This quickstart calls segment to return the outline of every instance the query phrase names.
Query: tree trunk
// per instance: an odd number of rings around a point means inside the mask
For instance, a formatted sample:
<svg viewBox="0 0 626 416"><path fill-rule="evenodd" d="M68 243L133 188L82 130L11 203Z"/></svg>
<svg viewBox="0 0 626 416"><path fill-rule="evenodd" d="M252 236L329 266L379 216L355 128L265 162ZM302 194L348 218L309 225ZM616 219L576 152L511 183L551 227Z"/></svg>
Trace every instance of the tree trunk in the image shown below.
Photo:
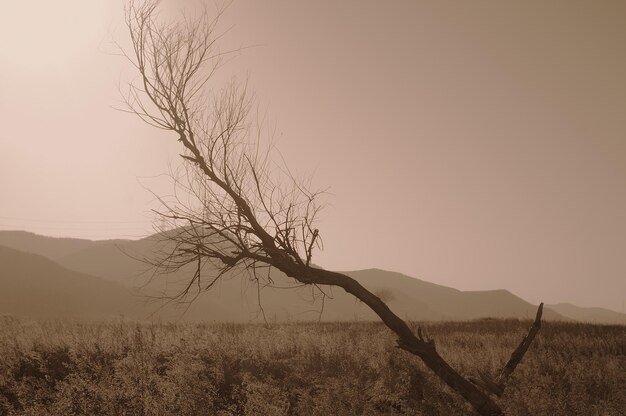
<svg viewBox="0 0 626 416"><path fill-rule="evenodd" d="M369 306L398 337L397 346L417 356L450 387L464 398L474 409L477 413L483 416L499 416L504 414L498 405L486 394L451 367L437 352L433 341L429 341L415 335L406 322L393 313L385 303L354 279L343 274L312 267L303 268L292 262L288 265L281 261L281 265L277 267L288 275L303 283L339 286Z"/></svg>

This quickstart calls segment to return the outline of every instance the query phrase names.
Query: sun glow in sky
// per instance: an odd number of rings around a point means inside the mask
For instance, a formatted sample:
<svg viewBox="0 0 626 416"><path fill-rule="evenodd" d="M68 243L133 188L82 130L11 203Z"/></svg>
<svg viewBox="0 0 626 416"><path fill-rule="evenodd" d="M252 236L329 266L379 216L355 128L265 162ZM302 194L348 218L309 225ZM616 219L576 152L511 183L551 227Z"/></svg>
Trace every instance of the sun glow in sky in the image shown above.
<svg viewBox="0 0 626 416"><path fill-rule="evenodd" d="M106 0L63 0L59 1L41 0L29 0L27 1L1 1L0 6L0 60L3 66L13 66L19 69L46 71L52 69L61 70L69 60L73 60L87 49L93 46L106 22Z"/></svg>

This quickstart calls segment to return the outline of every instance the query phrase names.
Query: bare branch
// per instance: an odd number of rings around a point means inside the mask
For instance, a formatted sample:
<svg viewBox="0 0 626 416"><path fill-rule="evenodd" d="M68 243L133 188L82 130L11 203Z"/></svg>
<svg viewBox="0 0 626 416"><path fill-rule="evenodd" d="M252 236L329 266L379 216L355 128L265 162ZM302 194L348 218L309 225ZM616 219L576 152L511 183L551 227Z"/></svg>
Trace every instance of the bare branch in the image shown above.
<svg viewBox="0 0 626 416"><path fill-rule="evenodd" d="M499 397L503 395L506 384L509 378L517 366L521 361L533 341L541 326L541 320L543 309L543 303L539 304L535 319L527 335L513 352L510 359L503 368L497 378L494 381L488 374L483 372L479 373L479 378L470 377L470 381L479 386L489 393Z"/></svg>

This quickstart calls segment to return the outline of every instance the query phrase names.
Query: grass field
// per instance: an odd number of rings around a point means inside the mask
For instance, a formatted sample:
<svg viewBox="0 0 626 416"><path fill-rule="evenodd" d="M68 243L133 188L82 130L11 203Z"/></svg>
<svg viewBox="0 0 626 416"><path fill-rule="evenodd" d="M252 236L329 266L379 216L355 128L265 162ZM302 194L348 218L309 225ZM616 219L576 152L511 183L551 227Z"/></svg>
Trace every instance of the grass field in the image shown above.
<svg viewBox="0 0 626 416"><path fill-rule="evenodd" d="M394 338L383 325L368 323L245 325L215 324L168 324L32 322L0 316L0 415L432 415L471 415L470 409L416 358L394 347ZM545 323L534 343L513 376L500 403L509 415L626 415L626 327L558 323ZM485 320L473 322L424 324L427 334L435 339L438 350L456 368L465 374L476 374L480 370L497 371L527 331L530 323L513 320Z"/></svg>

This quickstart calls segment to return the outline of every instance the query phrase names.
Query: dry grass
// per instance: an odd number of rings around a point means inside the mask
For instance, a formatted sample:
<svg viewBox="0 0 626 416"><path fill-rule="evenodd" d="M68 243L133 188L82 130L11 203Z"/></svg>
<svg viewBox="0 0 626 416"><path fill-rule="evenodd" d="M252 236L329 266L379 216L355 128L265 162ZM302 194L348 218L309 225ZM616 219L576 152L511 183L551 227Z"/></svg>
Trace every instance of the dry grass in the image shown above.
<svg viewBox="0 0 626 416"><path fill-rule="evenodd" d="M364 323L255 325L139 324L124 322L96 323L28 322L10 318L0 318L0 415L393 415L462 415L470 413L464 402L442 384L415 358L395 348L392 334L381 325ZM546 323L513 377L501 402L508 415L623 415L626 408L626 327ZM478 322L426 324L427 333L435 338L442 355L465 374L474 374L483 369L494 371L502 365L527 330L530 322L486 320Z"/></svg>

